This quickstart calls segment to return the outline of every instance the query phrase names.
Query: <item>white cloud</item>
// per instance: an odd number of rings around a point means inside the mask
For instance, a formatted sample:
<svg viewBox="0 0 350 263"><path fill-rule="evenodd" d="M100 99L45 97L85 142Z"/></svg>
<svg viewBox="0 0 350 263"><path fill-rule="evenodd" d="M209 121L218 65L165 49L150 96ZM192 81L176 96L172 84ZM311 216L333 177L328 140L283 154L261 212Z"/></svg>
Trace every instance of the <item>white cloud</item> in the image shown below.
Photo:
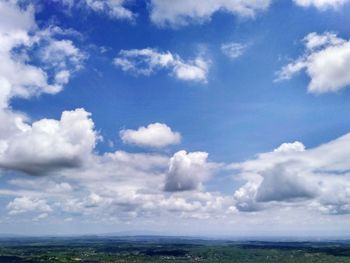
<svg viewBox="0 0 350 263"><path fill-rule="evenodd" d="M157 155L137 153L130 153L122 151L118 151L111 153L107 153L102 156L102 164L105 163L112 164L123 167L132 167L137 170L141 170L152 171L153 168L158 167L165 167L167 163L168 159L166 156L161 155Z"/></svg>
<svg viewBox="0 0 350 263"><path fill-rule="evenodd" d="M245 212L258 211L260 208L256 201L256 195L259 185L259 183L261 183L260 179L259 182L254 182L256 181L251 182L247 182L244 186L235 191L233 197L235 201L236 201L235 206L239 211Z"/></svg>
<svg viewBox="0 0 350 263"><path fill-rule="evenodd" d="M213 171L214 166L207 162L208 154L205 152L192 152L188 153L185 151L176 152L170 160L169 169L166 177L165 188L164 186L165 191L184 191L198 189L202 186L202 183L208 179Z"/></svg>
<svg viewBox="0 0 350 263"><path fill-rule="evenodd" d="M43 119L33 123L31 125L21 122L22 128L18 130L7 138L1 138L0 142L2 146L0 149L0 167L22 171L31 174L40 174L67 167L75 167L81 165L83 161L90 155L95 145L97 136L94 130L94 125L91 119L89 118L90 114L83 109L78 109L74 111L67 111L63 112L60 121L49 119Z"/></svg>
<svg viewBox="0 0 350 263"><path fill-rule="evenodd" d="M86 8L95 12L99 13L104 14L113 19L120 19L133 20L136 15L129 9L125 6L128 0L54 0L52 1L61 3L64 8L68 8L69 10L73 8Z"/></svg>
<svg viewBox="0 0 350 263"><path fill-rule="evenodd" d="M224 54L233 59L237 58L243 55L247 47L247 45L240 43L232 42L230 43L226 43L221 45L221 49Z"/></svg>
<svg viewBox="0 0 350 263"><path fill-rule="evenodd" d="M207 162L207 154L199 152L195 153L176 153L177 160L164 155L129 153L121 151L107 153L102 156L96 156L85 166L75 170L73 174L69 171L64 171L61 175L74 187L75 191L66 191L60 195L51 191L39 192L39 197L35 195L35 198L54 198L55 210L70 214L72 213L82 215L87 218L95 218L99 220L120 220L124 222L140 218L144 219L158 217L166 218L167 216L176 214L180 217L197 218L209 218L212 214L216 217L225 216L225 207L232 206L233 200L228 196L224 196L219 193L211 193L202 191L202 183L209 179L210 175L217 166L216 164ZM167 189L171 192L164 192L164 184L171 181L179 185L181 179L184 187L196 187L189 191L183 191L191 189ZM26 185L24 181L12 180L10 184L32 189L33 185ZM37 183L37 189L51 189L46 187L54 183ZM58 180L55 176L44 177L45 180ZM24 195L23 190L15 193ZM169 179L169 175L177 178ZM30 197L32 194L26 192Z"/></svg>
<svg viewBox="0 0 350 263"><path fill-rule="evenodd" d="M278 80L290 79L294 75L299 72L304 70L311 80L308 86L308 91L314 93L321 93L338 91L347 87L350 85L350 41L343 39L332 33L325 33L321 35L316 33L309 33L304 39L304 44L306 48L305 54L282 68L278 73Z"/></svg>
<svg viewBox="0 0 350 263"><path fill-rule="evenodd" d="M32 200L46 200L46 204L51 207L50 218L78 216L87 221L105 222L138 223L157 218L160 222L164 222L175 216L181 220L213 220L217 223L221 220L231 220L237 223L244 222L252 226L267 219L282 223L270 216L280 216L290 210L287 219L295 213L299 216L326 214L346 214L350 212L348 202L350 194L349 166L347 160L350 134L314 149L305 149L301 143L297 142L278 147L279 150L261 154L254 160L232 165L233 169L238 169L240 177L248 182L235 191L233 198L229 195L217 192L205 192L205 184L213 172L222 166L207 161L208 154L203 152L188 153L184 151L180 151L170 158L166 155L131 153L120 151L93 156L86 165L73 171L63 170L51 176L33 178L34 182L28 179L13 179L7 182L16 189L12 191L0 190L0 194L22 197ZM260 211L254 214L255 221L249 222L251 215L242 215L241 211ZM28 209L16 209L20 211L35 211ZM296 216L293 222L299 222Z"/></svg>
<svg viewBox="0 0 350 263"><path fill-rule="evenodd" d="M44 63L49 65L55 69L55 82L59 85L63 85L67 84L70 78L71 71L76 71L82 68L82 61L87 57L75 46L71 40L50 40L48 45L41 49L40 55Z"/></svg>
<svg viewBox="0 0 350 263"><path fill-rule="evenodd" d="M28 96L28 94L35 93L35 90L49 92L54 92L55 88L47 84L47 76L43 70L34 66L26 64L20 56L14 57L11 52L13 49L22 45L27 47L32 45L32 38L28 33L36 29L33 8L28 7L26 10L22 10L13 3L5 1L0 1L0 15L2 18L0 25L0 54L1 58L0 69L0 77L3 83L6 80L10 88L8 97L16 95Z"/></svg>
<svg viewBox="0 0 350 263"><path fill-rule="evenodd" d="M114 60L114 64L119 67L124 71L129 71L135 74L139 74L148 76L159 70L166 69L170 71L173 76L179 79L187 81L207 82L207 76L209 68L209 62L200 57L198 57L193 60L185 61L175 54L170 53L169 51L163 53L151 48L144 49L122 50Z"/></svg>
<svg viewBox="0 0 350 263"><path fill-rule="evenodd" d="M107 14L108 16L112 18L123 19L127 19L131 20L134 18L135 14L134 14L128 9L124 6L127 1L123 0L82 0L82 4L83 3L88 7L94 11Z"/></svg>
<svg viewBox="0 0 350 263"><path fill-rule="evenodd" d="M192 22L202 22L210 19L213 14L219 11L222 11L230 14L247 17L255 17L256 12L265 10L269 7L271 0L212 0L202 1L199 5L196 0L179 0L175 1L169 0L151 0L151 12L150 16L153 23L162 26L166 25L177 26L182 26Z"/></svg>
<svg viewBox="0 0 350 263"><path fill-rule="evenodd" d="M53 94L59 92L68 81L71 73L79 69L85 57L79 49L75 47L72 41L63 39L59 40L54 38L55 34L61 34L65 31L57 27L51 27L44 29L39 29L35 21L34 10L32 6L22 9L11 1L0 1L0 15L2 18L0 25L0 54L1 58L0 67L0 74L1 84L6 83L7 87L7 96L4 103L4 97L0 95L1 100L0 105L5 106L11 98L16 96L26 98L43 93L48 93ZM40 64L41 66L30 64L35 56L40 60L35 64Z"/></svg>
<svg viewBox="0 0 350 263"><path fill-rule="evenodd" d="M2 18L0 25L0 31L3 38L1 44L1 50L7 49L13 45L12 43L17 41L20 43L28 41L29 39L27 32L35 28L36 26L34 19L34 10L32 6L30 6L26 9L19 9L13 2L15 1L0 1L0 11Z"/></svg>
<svg viewBox="0 0 350 263"><path fill-rule="evenodd" d="M318 9L323 10L331 8L336 9L337 9L350 2L348 1L350 0L293 0L295 3L296 4L303 7L310 7L312 6L317 8Z"/></svg>
<svg viewBox="0 0 350 263"><path fill-rule="evenodd" d="M86 220L96 220L100 222L108 221L115 222L128 222L134 220L158 217L165 218L176 215L180 218L203 219L208 219L212 217L226 217L226 210L234 204L232 198L215 192L206 192L199 189L192 189L192 191L183 191L186 189L176 189L172 192L164 192L164 184L168 174L169 161L173 167L169 171L176 174L177 179L186 182L190 182L190 187L204 188L200 185L208 178L217 165L206 161L207 153L185 153L185 159L171 161L166 155L144 154L133 154L120 151L112 153L107 153L101 156L96 155L84 167L71 171L65 170L53 175L49 176L26 179L12 179L7 182L13 187L18 187L13 191L0 191L1 195L14 195L25 199L20 202L16 201L15 203L26 203L14 209L13 201L7 206L10 214L29 212L43 212L35 204L42 200L51 208L50 219L60 215L73 215L82 217ZM192 179L185 179L189 175ZM180 177L180 173L185 173Z"/></svg>
<svg viewBox="0 0 350 263"><path fill-rule="evenodd" d="M33 217L33 221L39 221L44 219L48 217L50 215L47 213L42 213L40 214L34 218Z"/></svg>
<svg viewBox="0 0 350 263"><path fill-rule="evenodd" d="M45 200L37 199L33 199L26 197L19 197L17 198L16 198L7 205L7 209L9 210L9 215L14 215L29 212L51 212L52 208L49 206Z"/></svg>
<svg viewBox="0 0 350 263"><path fill-rule="evenodd" d="M274 150L274 152L281 152L285 153L292 152L301 152L305 151L305 146L300 142L296 141L293 143L284 143L279 146L279 147Z"/></svg>
<svg viewBox="0 0 350 263"><path fill-rule="evenodd" d="M181 139L181 135L177 132L173 132L170 127L165 124L159 123L153 123L145 127L140 127L136 130L127 129L120 131L120 136L123 142L129 144L134 144L143 147L149 147L162 148L171 145L180 143Z"/></svg>
<svg viewBox="0 0 350 263"><path fill-rule="evenodd" d="M0 76L0 121L2 125L0 125L0 140L9 136L13 134L19 130L25 128L24 121L27 120L26 116L23 114L14 112L10 109L8 109L8 102L11 97L11 83L7 79ZM0 153L4 145L0 141Z"/></svg>
<svg viewBox="0 0 350 263"><path fill-rule="evenodd" d="M7 182L10 184L21 188L32 189L41 189L43 193L44 192L46 191L53 194L67 194L74 190L70 183L64 182L55 182L52 178L48 179L47 177L35 177L35 180L33 177L29 179L12 179Z"/></svg>
<svg viewBox="0 0 350 263"><path fill-rule="evenodd" d="M16 5L16 1L0 1L0 14L2 18L0 24L0 120L2 124L0 128L0 168L19 170L31 174L39 174L60 168L77 166L87 154L91 153L96 141L96 136L89 113L81 109L69 112L64 112L60 121L49 119L38 120L32 123L23 113L14 112L10 105L12 98L17 97L28 98L45 93L53 94L59 92L69 80L72 73L80 69L85 56L71 41L63 38L72 32L53 26L41 30L35 20L34 9L31 5L21 8ZM60 35L60 39L55 39L56 35Z"/></svg>
<svg viewBox="0 0 350 263"><path fill-rule="evenodd" d="M332 214L341 213L350 213L347 205L347 201L350 197L350 167L346 157L349 155L350 134L347 134L342 137L313 149L305 149L301 143L284 144L272 152L260 154L256 159L237 164L232 165L232 168L239 170L239 174L242 179L248 182L237 190L234 195L237 208L243 211L254 211L266 208L270 206L279 204L283 206L298 205L302 205L311 209L316 208L323 212L327 211Z"/></svg>

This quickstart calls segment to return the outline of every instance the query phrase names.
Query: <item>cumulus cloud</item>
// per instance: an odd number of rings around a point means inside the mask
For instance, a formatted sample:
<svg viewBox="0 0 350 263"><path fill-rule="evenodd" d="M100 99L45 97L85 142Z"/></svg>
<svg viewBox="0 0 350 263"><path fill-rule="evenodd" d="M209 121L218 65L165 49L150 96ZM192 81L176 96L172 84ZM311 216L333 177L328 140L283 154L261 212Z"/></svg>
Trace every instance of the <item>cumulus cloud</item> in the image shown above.
<svg viewBox="0 0 350 263"><path fill-rule="evenodd" d="M71 72L79 70L82 66L82 61L87 57L75 46L71 40L51 40L46 46L42 48L40 52L41 58L45 64L50 65L50 67L54 67L56 72L54 78L55 82L59 85L63 85L67 84L70 78Z"/></svg>
<svg viewBox="0 0 350 263"><path fill-rule="evenodd" d="M27 96L32 93L43 91L50 93L54 93L57 89L47 83L47 77L44 71L37 67L28 64L20 57L14 57L11 52L14 48L22 46L28 46L32 45L33 40L29 33L37 28L34 19L34 15L33 8L28 7L26 10L22 10L11 2L5 1L0 1L0 14L3 18L0 24L0 52L2 59L0 66L0 73L1 83L6 82L9 86L8 97L16 95Z"/></svg>
<svg viewBox="0 0 350 263"><path fill-rule="evenodd" d="M256 200L259 202L282 201L292 201L295 199L307 199L311 198L315 196L317 192L317 184L313 184L316 182L308 182L309 178L305 174L301 173L298 169L293 170L290 164L286 164L282 163L277 165L269 170L267 170L261 173L263 179L260 185L256 194Z"/></svg>
<svg viewBox="0 0 350 263"><path fill-rule="evenodd" d="M240 178L248 182L233 193L237 208L242 211L254 211L263 209L275 204L287 202L287 205L300 204L313 209L316 207L320 211L334 214L339 213L349 213L347 202L349 198L350 181L349 172L350 168L347 159L349 152L350 134L347 134L337 139L312 149L305 149L303 145L298 142L291 144L283 144L272 152L260 154L256 159L237 164L232 165L232 168L239 170Z"/></svg>
<svg viewBox="0 0 350 263"><path fill-rule="evenodd" d="M307 149L299 142L283 144L274 151L261 154L254 160L231 165L233 169L238 170L240 179L246 182L234 192L233 197L222 193L205 191L205 184L215 170L223 166L208 161L208 154L203 152L188 153L184 151L177 152L170 158L164 154L131 153L120 151L93 156L86 165L77 169L73 173L68 170L61 170L53 176L36 177L34 184L28 179L13 179L8 182L15 190L0 190L0 195L9 195L36 201L45 199L52 212L40 211L40 213L50 213L50 218L57 216L56 213L66 215L80 215L89 220L104 220L116 222L135 222L156 216L161 219L176 216L180 219L213 220L233 217L234 221L241 217L248 221L250 216L244 217L239 211L247 212L257 211L268 216L273 210L290 208L292 212L302 209L304 213L345 214L349 213L350 182L348 161L350 135L346 135L341 138L312 149ZM21 208L17 212L7 209L12 215L21 214Z"/></svg>
<svg viewBox="0 0 350 263"><path fill-rule="evenodd" d="M74 111L67 111L63 112L60 120L46 119L40 120L29 125L21 122L22 128L7 138L0 139L0 167L22 171L31 174L42 174L57 169L67 167L76 167L80 165L92 151L95 145L97 137L92 120L89 118L90 114L83 109L78 109Z"/></svg>
<svg viewBox="0 0 350 263"><path fill-rule="evenodd" d="M221 1L214 0L202 1L200 5L196 0L180 0L176 1L168 0L151 0L151 12L150 16L153 23L162 26L166 25L175 26L182 26L192 22L202 22L210 19L213 14L220 11L235 15L246 17L255 17L256 12L265 10L269 7L271 0L219 0Z"/></svg>
<svg viewBox="0 0 350 263"><path fill-rule="evenodd" d="M91 152L95 144L96 136L89 113L82 109L63 113L60 121L49 119L38 120L32 123L24 113L14 112L10 105L12 98L17 97L28 98L45 93L53 94L59 92L69 80L72 73L80 69L85 56L70 40L64 38L67 32L63 29L53 26L42 29L36 24L33 6L19 7L15 1L0 1L0 8L0 54L1 58L0 65L0 120L2 124L0 128L0 168L17 170L32 174L42 174L58 168L67 167L74 167L78 165L86 154ZM60 39L55 39L56 35L60 35Z"/></svg>
<svg viewBox="0 0 350 263"><path fill-rule="evenodd" d="M127 144L134 144L138 146L145 147L149 147L162 148L171 145L180 143L181 137L180 133L171 131L173 130L165 124L159 123L153 123L145 127L140 127L136 130L127 129L120 131L120 136L123 142Z"/></svg>
<svg viewBox="0 0 350 263"><path fill-rule="evenodd" d="M316 7L316 8L321 10L325 10L330 8L337 9L346 4L349 3L349 0L293 0L295 4L296 4L303 7L312 7L310 6Z"/></svg>
<svg viewBox="0 0 350 263"><path fill-rule="evenodd" d="M221 51L226 55L232 59L234 59L239 57L244 54L245 50L246 52L247 45L240 43L232 42L230 43L226 43L221 45Z"/></svg>
<svg viewBox="0 0 350 263"><path fill-rule="evenodd" d="M15 96L27 98L31 96L46 93L54 94L62 90L64 84L68 82L71 73L79 69L85 56L70 40L60 39L56 39L55 35L63 32L62 28L58 33L58 27L51 27L44 29L39 29L35 21L33 7L29 5L26 9L22 9L11 1L1 1L0 6L0 14L2 18L0 25L0 55L2 59L0 65L0 77L2 83L5 82L10 86L7 98L7 100ZM34 66L33 58L37 59Z"/></svg>
<svg viewBox="0 0 350 263"><path fill-rule="evenodd" d="M301 152L305 151L305 146L300 142L296 141L292 143L284 143L279 146L279 147L274 150L274 152L281 152L285 153L292 152Z"/></svg>
<svg viewBox="0 0 350 263"><path fill-rule="evenodd" d="M308 86L308 91L314 93L321 93L338 91L347 87L350 85L350 76L348 73L350 69L350 41L343 39L332 33L327 32L323 34L311 33L306 36L303 40L305 47L305 53L299 58L283 67L278 73L278 80L284 80L289 79L297 73L304 70L311 80Z"/></svg>
<svg viewBox="0 0 350 263"><path fill-rule="evenodd" d="M20 197L16 198L8 204L6 208L9 210L9 215L14 215L29 212L51 212L52 210L53 209L49 206L45 200L28 198L29 197Z"/></svg>
<svg viewBox="0 0 350 263"><path fill-rule="evenodd" d="M152 218L156 217L163 218L175 216L186 219L205 219L230 216L226 211L233 211L233 199L229 196L225 196L217 192L205 192L200 183L193 180L204 181L209 178L211 172L217 165L206 161L207 153L184 153L185 157L177 161L171 161L167 155L139 153L129 153L122 151L100 155L95 155L84 167L74 170L74 174L68 170L63 170L51 176L37 177L28 179L18 178L7 181L15 190L4 191L0 189L0 195L16 196L8 205L8 213L14 216L27 212L49 213L51 218L61 215L69 215L82 216L87 220L118 222L129 222L133 220ZM164 184L170 170L177 178L177 189L173 189L169 192L164 192ZM191 187L198 187L186 192L184 188L179 189L179 179ZM193 179L185 179L188 175ZM172 168L168 170L171 162ZM180 173L186 173L180 177Z"/></svg>
<svg viewBox="0 0 350 263"><path fill-rule="evenodd" d="M209 178L213 170L213 165L207 162L208 153L204 152L192 152L188 153L185 151L179 151L173 155L169 163L169 169L166 178L165 187L165 191L184 191L197 189L201 187L203 182Z"/></svg>
<svg viewBox="0 0 350 263"><path fill-rule="evenodd" d="M259 185L261 183L261 179L259 177L258 179L251 182L249 181L242 187L235 191L233 197L235 201L235 207L240 211L245 212L249 212L261 210L259 205L256 201L256 196Z"/></svg>
<svg viewBox="0 0 350 263"><path fill-rule="evenodd" d="M168 51L166 52L159 52L155 49L148 48L144 49L122 50L114 60L114 64L119 67L124 71L128 71L135 74L148 76L157 71L166 69L170 71L171 75L179 79L187 81L207 82L207 76L209 68L209 62L200 57L198 57L193 60L185 61L176 54L173 54Z"/></svg>

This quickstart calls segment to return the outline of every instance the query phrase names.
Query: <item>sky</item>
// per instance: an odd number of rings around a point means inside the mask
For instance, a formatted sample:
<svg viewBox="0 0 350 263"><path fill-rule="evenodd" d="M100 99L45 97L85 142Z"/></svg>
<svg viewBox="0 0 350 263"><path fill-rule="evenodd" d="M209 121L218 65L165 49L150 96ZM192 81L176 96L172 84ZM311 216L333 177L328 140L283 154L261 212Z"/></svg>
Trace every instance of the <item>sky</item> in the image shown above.
<svg viewBox="0 0 350 263"><path fill-rule="evenodd" d="M215 236L245 237L250 236L348 236L350 215L350 15L350 0L84 0L0 0L0 233L32 235L137 234Z"/></svg>

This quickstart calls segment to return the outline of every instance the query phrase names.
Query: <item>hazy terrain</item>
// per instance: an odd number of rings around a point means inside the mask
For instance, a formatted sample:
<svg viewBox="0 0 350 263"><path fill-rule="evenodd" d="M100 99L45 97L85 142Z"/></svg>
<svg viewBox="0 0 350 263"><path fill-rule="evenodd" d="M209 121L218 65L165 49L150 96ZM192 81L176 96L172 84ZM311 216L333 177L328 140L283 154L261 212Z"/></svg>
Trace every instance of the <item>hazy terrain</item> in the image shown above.
<svg viewBox="0 0 350 263"><path fill-rule="evenodd" d="M350 262L350 241L299 242L287 241L283 242L271 241L238 241L216 240L207 240L184 238L139 236L135 237L98 237L88 236L86 237L75 237L65 238L61 237L29 238L14 237L10 238L1 238L0 243L0 262L8 263L15 262L255 262L274 262L278 263L289 262Z"/></svg>

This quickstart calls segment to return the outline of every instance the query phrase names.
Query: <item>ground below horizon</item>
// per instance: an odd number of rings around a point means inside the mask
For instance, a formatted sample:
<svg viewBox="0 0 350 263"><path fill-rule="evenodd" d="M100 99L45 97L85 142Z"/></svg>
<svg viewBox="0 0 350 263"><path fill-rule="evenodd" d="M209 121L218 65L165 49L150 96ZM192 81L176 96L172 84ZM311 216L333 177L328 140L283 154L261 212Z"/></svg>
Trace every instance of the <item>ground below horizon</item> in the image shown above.
<svg viewBox="0 0 350 263"><path fill-rule="evenodd" d="M245 262L257 263L261 262L282 263L316 262L343 263L350 263L350 241L307 242L237 241L191 239L153 237L129 237L125 238L115 237L97 237L51 238L0 238L0 262L12 263L61 262L142 262Z"/></svg>

